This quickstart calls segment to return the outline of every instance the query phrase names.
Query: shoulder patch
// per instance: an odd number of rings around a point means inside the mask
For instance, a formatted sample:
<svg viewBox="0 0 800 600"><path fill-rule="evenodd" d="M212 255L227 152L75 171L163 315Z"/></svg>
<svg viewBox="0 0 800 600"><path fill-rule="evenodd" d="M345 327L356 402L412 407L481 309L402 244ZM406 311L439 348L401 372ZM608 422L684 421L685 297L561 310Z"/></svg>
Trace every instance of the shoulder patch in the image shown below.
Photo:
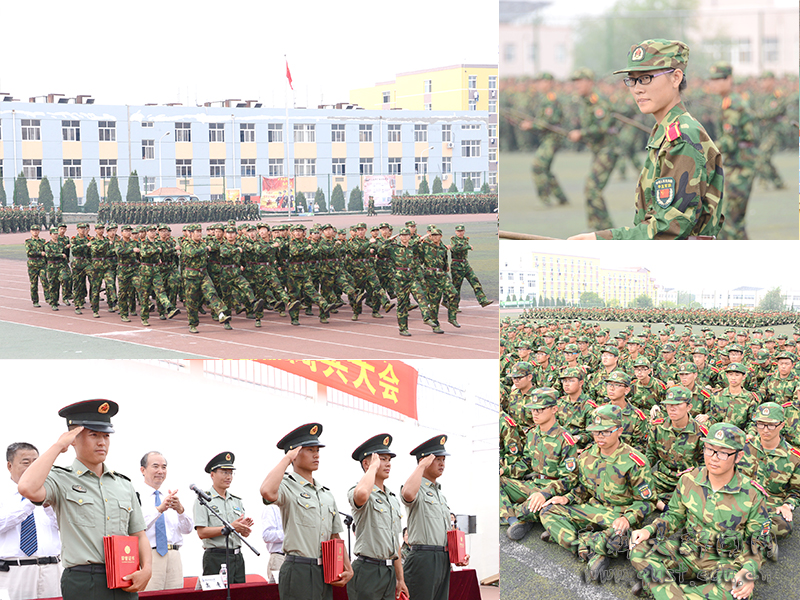
<svg viewBox="0 0 800 600"><path fill-rule="evenodd" d="M653 195L658 205L662 208L666 208L671 205L675 197L675 180L671 176L655 179L652 185Z"/></svg>
<svg viewBox="0 0 800 600"><path fill-rule="evenodd" d="M516 423L510 416L506 415L505 414L504 418L507 424L512 427L516 427L517 425Z"/></svg>
<svg viewBox="0 0 800 600"><path fill-rule="evenodd" d="M790 452L796 456L800 457L800 450L794 447L790 447Z"/></svg>
<svg viewBox="0 0 800 600"><path fill-rule="evenodd" d="M629 453L629 457L638 465L641 467L645 467L645 462L643 458L637 453L633 451Z"/></svg>
<svg viewBox="0 0 800 600"><path fill-rule="evenodd" d="M572 436L566 431L565 431L561 434L569 445L575 445L576 442Z"/></svg>
<svg viewBox="0 0 800 600"><path fill-rule="evenodd" d="M680 127L678 121L670 124L667 130L666 135L667 140L671 142L681 137Z"/></svg>
<svg viewBox="0 0 800 600"><path fill-rule="evenodd" d="M644 413L638 408L634 407L634 411L641 420L646 420L646 417Z"/></svg>
<svg viewBox="0 0 800 600"><path fill-rule="evenodd" d="M710 369L715 373L719 373L720 371L720 369L714 366L710 366Z"/></svg>
<svg viewBox="0 0 800 600"><path fill-rule="evenodd" d="M700 394L706 397L707 398L711 398L711 394L708 390L702 389L700 390Z"/></svg>
<svg viewBox="0 0 800 600"><path fill-rule="evenodd" d="M787 402L782 404L781 406L785 408L786 408L792 405L792 403L791 401L787 401Z"/></svg>
<svg viewBox="0 0 800 600"><path fill-rule="evenodd" d="M663 389L661 390L666 390L667 388L666 384L662 381L660 380L656 380L661 388Z"/></svg>
<svg viewBox="0 0 800 600"><path fill-rule="evenodd" d="M731 98L728 96L723 99L722 106L723 109L727 109L730 108L731 104Z"/></svg>
<svg viewBox="0 0 800 600"><path fill-rule="evenodd" d="M760 491L766 496L768 497L769 496L767 492L763 487L763 486L756 481L752 479L751 478L751 482L755 488L756 488Z"/></svg>
<svg viewBox="0 0 800 600"><path fill-rule="evenodd" d="M592 400L590 399L586 401L588 402L587 403L594 408L597 408L597 404Z"/></svg>
<svg viewBox="0 0 800 600"><path fill-rule="evenodd" d="M752 399L758 403L760 399L759 398L756 392L751 392L751 395Z"/></svg>
<svg viewBox="0 0 800 600"><path fill-rule="evenodd" d="M690 467L678 473L678 475L679 477L683 475L692 471L692 470L697 467Z"/></svg>
<svg viewBox="0 0 800 600"><path fill-rule="evenodd" d="M660 424L664 422L664 420L663 418L659 418L652 421L653 424Z"/></svg>
<svg viewBox="0 0 800 600"><path fill-rule="evenodd" d="M698 426L702 433L707 436L708 434L708 429L702 425L698 423Z"/></svg>

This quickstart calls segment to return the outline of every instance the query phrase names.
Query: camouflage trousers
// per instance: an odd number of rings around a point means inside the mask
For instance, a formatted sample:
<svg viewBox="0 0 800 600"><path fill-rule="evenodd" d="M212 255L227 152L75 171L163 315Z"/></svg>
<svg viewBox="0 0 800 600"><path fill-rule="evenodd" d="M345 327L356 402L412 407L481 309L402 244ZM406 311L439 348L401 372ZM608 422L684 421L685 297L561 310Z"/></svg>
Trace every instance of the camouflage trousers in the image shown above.
<svg viewBox="0 0 800 600"><path fill-rule="evenodd" d="M275 274L268 265L251 264L245 269L244 276L253 291L255 297L264 299L266 303L288 302L288 297L283 289L279 287L279 283ZM263 317L263 309L255 313L255 318L259 320Z"/></svg>
<svg viewBox="0 0 800 600"><path fill-rule="evenodd" d="M749 240L745 227L746 211L752 188L755 175L755 171L752 164L742 165L725 165L725 187L724 198L725 202L724 209L725 218L719 239L740 240Z"/></svg>
<svg viewBox="0 0 800 600"><path fill-rule="evenodd" d="M785 184L772 161L773 156L778 147L779 142L778 133L774 130L770 130L765 136L759 147L757 155L755 168L757 176L767 182L772 184L778 189L783 189Z"/></svg>
<svg viewBox="0 0 800 600"><path fill-rule="evenodd" d="M423 320L427 320L431 317L423 285L414 275L411 271L395 270L394 282L397 295L397 317L399 329L402 331L408 329L408 320L411 292L417 298L422 315Z"/></svg>
<svg viewBox="0 0 800 600"><path fill-rule="evenodd" d="M54 306L58 306L59 300L59 291L64 301L72 300L72 282L69 264L66 260L56 262L48 260L46 270L47 281L50 289L49 295L51 299L47 302Z"/></svg>
<svg viewBox="0 0 800 600"><path fill-rule="evenodd" d="M223 302L234 311L234 307L244 305L249 313L252 305L256 299L252 289L238 265L225 265L223 268L220 291Z"/></svg>
<svg viewBox="0 0 800 600"><path fill-rule="evenodd" d="M550 505L541 510L540 516L542 524L550 533L553 540L563 547L577 554L588 551L593 552L597 555L615 556L616 552L606 544L615 535L611 524L625 512L627 506L606 506L599 504L569 504L567 505ZM631 523L631 528L635 527L636 523ZM627 548L627 540L623 547Z"/></svg>
<svg viewBox="0 0 800 600"><path fill-rule="evenodd" d="M655 468L652 471L652 478L655 495L655 499L661 500L667 505L677 485L678 480L678 476L669 473L665 473L659 469Z"/></svg>
<svg viewBox="0 0 800 600"><path fill-rule="evenodd" d="M177 266L173 264L167 265L160 265L159 268L164 285L166 294L169 299L172 306L176 306L180 284L180 277L178 271ZM159 313L161 313L164 308L162 305L159 305Z"/></svg>
<svg viewBox="0 0 800 600"><path fill-rule="evenodd" d="M461 298L461 289L464 279L468 282L474 291L476 299L481 305L488 301L481 284L474 272L472 268L466 260L451 259L451 272L452 282L457 294L456 301L458 306Z"/></svg>
<svg viewBox="0 0 800 600"><path fill-rule="evenodd" d="M138 272L139 264L120 264L117 269L119 313L121 317L127 317L136 310L135 294L137 289L134 279Z"/></svg>
<svg viewBox="0 0 800 600"><path fill-rule="evenodd" d="M568 201L560 185L551 170L551 166L556 152L561 144L560 140L554 136L545 136L544 138L534 153L532 166L533 180L536 187L539 198L545 205L551 205L551 196L555 197L559 204L567 204Z"/></svg>
<svg viewBox="0 0 800 600"><path fill-rule="evenodd" d="M116 304L117 298L115 283L111 266L105 259L93 260L91 265L90 286L90 304L93 312L99 312L100 295L101 287L105 282L106 297L110 305Z"/></svg>
<svg viewBox="0 0 800 600"><path fill-rule="evenodd" d="M175 307L170 302L165 289L164 282L157 266L143 263L139 267L139 288L141 312L141 317L142 321L148 321L150 312L150 298L153 294L157 301L167 308L167 312Z"/></svg>
<svg viewBox="0 0 800 600"><path fill-rule="evenodd" d="M352 271L353 283L356 289L367 291L371 304L376 307L389 302L388 296L385 290L383 289L372 265L360 262L354 264ZM356 316L362 313L362 306L360 303L353 306L353 311Z"/></svg>
<svg viewBox="0 0 800 600"><path fill-rule="evenodd" d="M83 307L86 302L88 291L87 281L91 280L90 260L86 258L76 258L72 263L72 288L75 307Z"/></svg>
<svg viewBox="0 0 800 600"><path fill-rule="evenodd" d="M792 533L793 529L792 522L785 519L776 509L779 504L775 507L767 507L771 518L771 532L774 537L779 540L787 537Z"/></svg>
<svg viewBox="0 0 800 600"><path fill-rule="evenodd" d="M436 271L428 269L425 275L425 295L427 299L431 318L438 327L438 316L440 304L443 304L447 308L448 316L448 320L453 320L457 318L458 303L456 290L451 280L446 272L440 271Z"/></svg>
<svg viewBox="0 0 800 600"><path fill-rule="evenodd" d="M345 293L348 297L350 304L354 304L357 291L353 284L352 278L348 278L343 271L338 269L333 272L322 272L320 275L320 293L330 305L339 299L341 294Z"/></svg>
<svg viewBox="0 0 800 600"><path fill-rule="evenodd" d="M393 277L394 272L392 264L387 260L379 259L376 263L375 270L382 288L385 290L389 298L393 299L397 297L397 295L394 284Z"/></svg>
<svg viewBox="0 0 800 600"><path fill-rule="evenodd" d="M199 323L199 316L198 311L203 301L209 304L213 312L213 317L216 321L220 313L227 313L228 309L226 305L220 300L215 287L211 279L205 270L201 271L191 270L184 270L184 301L188 316L188 325L196 327Z"/></svg>
<svg viewBox="0 0 800 600"><path fill-rule="evenodd" d="M608 229L613 227L604 198L602 193L608 182L618 158L616 151L612 146L606 146L595 153L585 187L585 192L587 208L588 229L594 231Z"/></svg>
<svg viewBox="0 0 800 600"><path fill-rule="evenodd" d="M35 304L39 303L39 282L40 280L45 298L45 302L49 303L49 297L50 293L47 276L46 263L44 260L29 260L27 264L30 287L31 300Z"/></svg>
<svg viewBox="0 0 800 600"><path fill-rule="evenodd" d="M533 512L528 512L523 503L533 494L542 490L544 486L539 485L543 480L537 479L525 480L515 479L508 477L500 476L500 518L502 523L510 517L518 517L521 521L535 522L539 522L540 518L539 513Z"/></svg>
<svg viewBox="0 0 800 600"><path fill-rule="evenodd" d="M312 302L319 306L321 313L327 313L329 306L325 299L320 294L314 286L311 277L304 270L298 270L294 266L295 272L290 271L287 275L287 289L290 300L302 300L305 296ZM293 307L289 314L293 322L299 320L300 305Z"/></svg>
<svg viewBox="0 0 800 600"><path fill-rule="evenodd" d="M732 579L740 569L732 558L722 557L714 553L709 553L687 546L681 547L681 540L665 540L651 545L652 540L647 540L634 547L629 554L630 562L643 582L656 600L673 600L681 598L706 599L731 599ZM699 580L690 582L693 578Z"/></svg>

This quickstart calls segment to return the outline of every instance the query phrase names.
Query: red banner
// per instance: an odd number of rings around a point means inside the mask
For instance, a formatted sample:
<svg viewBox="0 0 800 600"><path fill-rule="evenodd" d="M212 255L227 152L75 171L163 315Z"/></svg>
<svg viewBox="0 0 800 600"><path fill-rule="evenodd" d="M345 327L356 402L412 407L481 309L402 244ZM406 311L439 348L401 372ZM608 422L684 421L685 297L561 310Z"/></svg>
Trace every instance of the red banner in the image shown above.
<svg viewBox="0 0 800 600"><path fill-rule="evenodd" d="M262 176L262 183L260 205L261 212L269 212L288 211L290 207L295 211L294 190L294 178L280 177L274 177L270 178Z"/></svg>
<svg viewBox="0 0 800 600"><path fill-rule="evenodd" d="M418 371L401 361L369 360L272 360L256 360L256 361L303 377L339 390L416 419L417 413L416 392Z"/></svg>

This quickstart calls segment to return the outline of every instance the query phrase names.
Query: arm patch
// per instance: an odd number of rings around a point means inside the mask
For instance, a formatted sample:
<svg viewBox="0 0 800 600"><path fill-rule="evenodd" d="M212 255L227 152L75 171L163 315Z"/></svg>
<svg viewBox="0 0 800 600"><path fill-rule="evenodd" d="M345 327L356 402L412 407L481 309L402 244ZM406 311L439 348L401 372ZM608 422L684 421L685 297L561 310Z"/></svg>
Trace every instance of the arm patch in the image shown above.
<svg viewBox="0 0 800 600"><path fill-rule="evenodd" d="M568 432L565 431L561 434L569 445L575 445L576 441L575 440Z"/></svg>
<svg viewBox="0 0 800 600"><path fill-rule="evenodd" d="M629 455L632 460L638 465L641 467L645 467L645 463L644 459L635 452L630 452Z"/></svg>

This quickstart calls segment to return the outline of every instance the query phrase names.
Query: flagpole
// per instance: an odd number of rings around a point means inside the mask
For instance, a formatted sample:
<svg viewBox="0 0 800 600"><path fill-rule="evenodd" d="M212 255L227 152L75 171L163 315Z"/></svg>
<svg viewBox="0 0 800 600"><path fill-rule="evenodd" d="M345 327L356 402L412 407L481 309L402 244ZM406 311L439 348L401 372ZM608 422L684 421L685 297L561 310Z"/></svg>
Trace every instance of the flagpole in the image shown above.
<svg viewBox="0 0 800 600"><path fill-rule="evenodd" d="M289 185L289 181L291 180L289 166L289 126L289 109L288 105L289 91L287 88L287 94L285 102L285 153L287 180L287 191L286 189L288 210L287 218L291 219L291 199ZM289 76L288 59L285 53L284 57L285 59L287 86L290 86Z"/></svg>

